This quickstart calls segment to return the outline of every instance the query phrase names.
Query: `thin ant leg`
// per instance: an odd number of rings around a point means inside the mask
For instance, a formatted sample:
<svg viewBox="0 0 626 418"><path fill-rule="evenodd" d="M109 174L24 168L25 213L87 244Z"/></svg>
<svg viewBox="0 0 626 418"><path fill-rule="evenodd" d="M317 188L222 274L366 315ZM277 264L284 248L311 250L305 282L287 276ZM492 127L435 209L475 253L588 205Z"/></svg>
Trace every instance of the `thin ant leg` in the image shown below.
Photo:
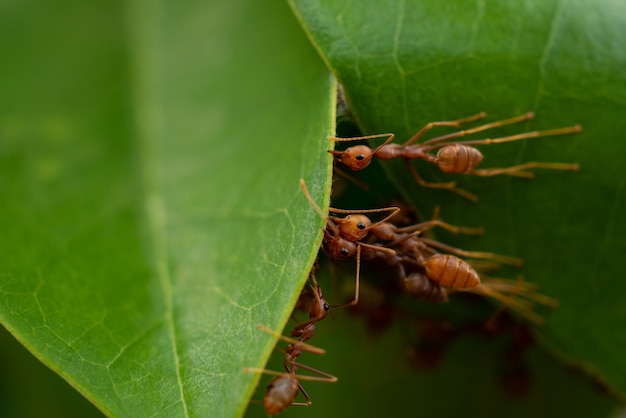
<svg viewBox="0 0 626 418"><path fill-rule="evenodd" d="M478 197L475 195L462 189L456 187L456 182L454 181L446 183L429 183L422 179L415 168L412 164L410 159L404 158L403 160L413 176L417 183L423 187L441 189L446 189L458 194L467 199L473 202L477 202Z"/></svg>
<svg viewBox="0 0 626 418"><path fill-rule="evenodd" d="M327 218L321 209L313 199L309 192L304 180L301 177L300 182L300 186L306 198L323 220Z"/></svg>
<svg viewBox="0 0 626 418"><path fill-rule="evenodd" d="M481 275L487 272L498 270L502 268L502 264L491 260L479 260L473 259L475 260L466 260L476 271L481 273Z"/></svg>
<svg viewBox="0 0 626 418"><path fill-rule="evenodd" d="M334 308L341 308L346 307L353 306L357 304L359 300L360 286L360 264L361 246L366 244L361 244L357 246L357 255L356 268L355 291L355 295L353 300L344 304L338 306L330 305Z"/></svg>
<svg viewBox="0 0 626 418"><path fill-rule="evenodd" d="M259 373L276 376L285 377L294 377L300 380L324 382L337 382L338 378L330 374L306 365L296 362L294 362L291 364L297 368L306 370L319 375L320 376L300 375L294 373L282 372L267 369L250 367L251 368L244 368L244 373Z"/></svg>
<svg viewBox="0 0 626 418"><path fill-rule="evenodd" d="M486 177L499 175L503 174L529 178L534 178L534 173L521 171L524 170L538 168L546 169L578 171L579 167L579 163L554 163L532 162L504 168L491 168L475 170L474 169L465 174Z"/></svg>
<svg viewBox="0 0 626 418"><path fill-rule="evenodd" d="M408 233L418 231L425 231L433 227L438 226L443 228L453 233L460 233L470 235L480 235L484 234L484 228L480 227L473 228L471 227L462 227L453 225L438 219L440 210L439 206L436 206L431 217L431 220L409 226L393 229L398 233Z"/></svg>
<svg viewBox="0 0 626 418"><path fill-rule="evenodd" d="M505 143L523 139L550 136L556 136L574 133L578 133L582 131L582 127L579 125L574 125L574 126L541 131L532 131L509 136L497 138L491 138L474 140L456 141L453 143L460 145L468 145L472 146ZM440 144L432 148L442 147L447 144ZM466 130L461 132L467 132Z"/></svg>
<svg viewBox="0 0 626 418"><path fill-rule="evenodd" d="M449 121L431 122L426 125L421 129L412 137L400 146L405 146L410 145L417 141L423 134L434 127L445 126L459 127L461 124L475 121L483 118L487 115L485 112L481 112L475 115L453 121Z"/></svg>
<svg viewBox="0 0 626 418"><path fill-rule="evenodd" d="M518 258L506 256L488 252L467 251L452 247L434 240L426 238L420 238L424 243L429 246L458 256L474 258L487 259L519 267L523 264L522 260Z"/></svg>
<svg viewBox="0 0 626 418"><path fill-rule="evenodd" d="M315 354L319 354L321 355L325 354L325 350L311 345L296 339L285 336L261 324L257 324L257 328L275 337L276 338L291 344L297 344L300 350ZM281 351L283 350L277 349Z"/></svg>
<svg viewBox="0 0 626 418"><path fill-rule="evenodd" d="M396 232L401 233L408 233L418 231L418 230L423 232L428 230L434 227L438 226L451 232L456 234L459 233L470 235L482 235L484 232L484 228L478 227L477 228L465 227L456 226L437 219L432 220L405 227L400 228L396 228Z"/></svg>
<svg viewBox="0 0 626 418"><path fill-rule="evenodd" d="M393 206L395 207L389 207L373 209L353 210L347 209L329 208L329 212L347 214L355 214L376 213L390 211L392 212L387 216L381 220L374 223L367 228L368 230L380 224L385 222L397 214L401 211L399 207Z"/></svg>
<svg viewBox="0 0 626 418"><path fill-rule="evenodd" d="M390 133L386 133L382 134L378 134L365 136L355 137L344 138L331 136L328 137L329 140L337 142L347 142L364 140L380 138L385 137L390 137L384 142L386 143L391 142L394 138L396 134Z"/></svg>
<svg viewBox="0 0 626 418"><path fill-rule="evenodd" d="M555 308L560 304L558 300L536 292L538 287L535 283L525 282L521 276L517 280L501 279L497 278L485 277L484 284L492 288L501 292L512 293L522 296L532 301L548 307Z"/></svg>
<svg viewBox="0 0 626 418"><path fill-rule="evenodd" d="M421 144L425 146L428 145L439 144L434 148L447 145L442 143L453 139L480 132L494 128L529 120L534 118L534 113L529 112L522 115L507 119L493 122L476 127L456 132L431 139Z"/></svg>
<svg viewBox="0 0 626 418"><path fill-rule="evenodd" d="M536 325L539 326L543 325L544 320L541 316L534 312L534 305L530 302L517 298L509 296L484 284L480 285L470 289L461 289L459 290L490 297L502 303L510 309L516 312Z"/></svg>

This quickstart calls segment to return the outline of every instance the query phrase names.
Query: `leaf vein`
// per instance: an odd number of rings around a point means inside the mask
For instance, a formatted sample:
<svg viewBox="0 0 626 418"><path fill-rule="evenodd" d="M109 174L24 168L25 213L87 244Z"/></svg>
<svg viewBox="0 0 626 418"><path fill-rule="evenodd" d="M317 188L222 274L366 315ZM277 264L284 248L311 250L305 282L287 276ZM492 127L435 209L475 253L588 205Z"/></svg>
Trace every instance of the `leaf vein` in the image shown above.
<svg viewBox="0 0 626 418"><path fill-rule="evenodd" d="M546 42L545 46L538 64L539 76L539 82L537 90L537 94L534 101L534 109L538 108L541 99L545 92L545 81L547 76L546 67L551 52L554 46L557 32L558 32L565 9L566 4L569 0L559 0Z"/></svg>

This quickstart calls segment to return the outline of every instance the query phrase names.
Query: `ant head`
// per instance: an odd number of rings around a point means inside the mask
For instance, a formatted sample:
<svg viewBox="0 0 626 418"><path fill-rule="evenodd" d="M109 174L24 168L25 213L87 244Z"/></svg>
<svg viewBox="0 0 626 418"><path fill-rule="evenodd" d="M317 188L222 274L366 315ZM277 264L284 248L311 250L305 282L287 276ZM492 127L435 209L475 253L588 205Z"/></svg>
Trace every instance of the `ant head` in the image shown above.
<svg viewBox="0 0 626 418"><path fill-rule="evenodd" d="M356 243L339 237L334 237L327 235L325 242L327 248L330 253L331 257L335 259L346 259L355 256L357 251L357 247Z"/></svg>
<svg viewBox="0 0 626 418"><path fill-rule="evenodd" d="M310 318L319 318L318 320L324 319L327 315L328 311L330 310L330 306L327 302L324 296L323 296L321 288L318 286L316 290L315 289L316 297L310 311Z"/></svg>
<svg viewBox="0 0 626 418"><path fill-rule="evenodd" d="M359 145L350 147L343 151L329 151L334 155L339 156L343 164L356 171L361 170L365 168L370 164L373 154L371 148L365 145Z"/></svg>
<svg viewBox="0 0 626 418"><path fill-rule="evenodd" d="M350 241L359 241L366 236L372 224L371 220L367 216L360 214L353 214L345 217L339 222L338 226L340 233Z"/></svg>

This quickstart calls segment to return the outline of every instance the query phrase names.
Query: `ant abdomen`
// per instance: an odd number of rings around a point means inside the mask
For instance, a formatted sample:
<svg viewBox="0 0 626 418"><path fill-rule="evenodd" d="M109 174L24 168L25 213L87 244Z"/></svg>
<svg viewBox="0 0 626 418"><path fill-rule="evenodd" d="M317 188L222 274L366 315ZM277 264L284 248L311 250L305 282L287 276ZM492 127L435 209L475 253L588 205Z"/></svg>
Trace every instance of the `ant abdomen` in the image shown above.
<svg viewBox="0 0 626 418"><path fill-rule="evenodd" d="M406 292L415 297L423 301L436 303L445 302L448 300L447 293L443 287L429 279L425 274L414 272L403 278L402 281L403 286Z"/></svg>
<svg viewBox="0 0 626 418"><path fill-rule="evenodd" d="M299 380L293 375L281 375L273 378L268 385L263 401L264 406L266 411L270 416L275 415L283 411L291 405L296 396L299 389Z"/></svg>
<svg viewBox="0 0 626 418"><path fill-rule="evenodd" d="M483 157L482 153L477 149L467 145L455 144L445 146L438 151L436 158L436 162L438 166L443 172L452 174L469 173L482 161Z"/></svg>
<svg viewBox="0 0 626 418"><path fill-rule="evenodd" d="M478 274L470 264L463 260L455 256L447 254L436 254L425 260L424 265L428 278L441 285L456 289L477 287L480 283L480 279Z"/></svg>

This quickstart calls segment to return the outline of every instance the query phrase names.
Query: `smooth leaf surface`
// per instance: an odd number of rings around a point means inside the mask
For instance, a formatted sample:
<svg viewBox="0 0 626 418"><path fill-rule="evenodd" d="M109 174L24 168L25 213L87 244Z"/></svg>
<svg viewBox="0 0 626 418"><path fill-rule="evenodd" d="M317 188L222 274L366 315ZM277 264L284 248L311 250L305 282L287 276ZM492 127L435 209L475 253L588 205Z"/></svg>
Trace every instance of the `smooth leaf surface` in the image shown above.
<svg viewBox="0 0 626 418"><path fill-rule="evenodd" d="M49 367L56 371L107 414L114 416L235 416L242 413L257 376L243 373L243 366L261 366L273 347L273 339L254 328L260 322L277 329L285 322L311 266L321 237L321 221L301 194L297 179L305 177L317 202L324 203L329 184L329 158L323 138L332 132L334 84L284 2L107 2L55 1L4 2L0 21L1 53L6 58L0 69L0 190L2 230L0 241L0 319L11 333Z"/></svg>
<svg viewBox="0 0 626 418"><path fill-rule="evenodd" d="M537 120L495 131L490 136L581 124L585 131L580 135L528 141L484 147L484 167L501 167L529 161L577 161L582 165L579 173L541 171L532 182L513 178L457 178L460 185L481 197L476 205L450 193L418 188L401 162L383 162L394 184L426 216L439 204L443 218L455 224L487 227L487 234L480 238L457 238L449 242L462 248L487 250L523 257L526 263L523 272L527 280L540 284L542 292L560 299L561 306L553 312L542 311L548 322L538 332L544 345L564 359L588 370L623 395L626 390L626 364L620 348L626 344L622 295L626 289L622 279L620 257L626 248L623 236L625 232L623 191L626 178L620 168L626 99L626 77L623 69L626 63L626 9L623 2L606 0L592 3L581 1L527 1L522 4L495 0L470 4L466 2L404 1L370 1L367 6L351 1L292 1L299 16L324 59L342 83L354 113L364 133L395 132L401 143L430 121L455 119L487 110L491 121L533 110ZM450 180L426 164L415 164L428 180Z"/></svg>

